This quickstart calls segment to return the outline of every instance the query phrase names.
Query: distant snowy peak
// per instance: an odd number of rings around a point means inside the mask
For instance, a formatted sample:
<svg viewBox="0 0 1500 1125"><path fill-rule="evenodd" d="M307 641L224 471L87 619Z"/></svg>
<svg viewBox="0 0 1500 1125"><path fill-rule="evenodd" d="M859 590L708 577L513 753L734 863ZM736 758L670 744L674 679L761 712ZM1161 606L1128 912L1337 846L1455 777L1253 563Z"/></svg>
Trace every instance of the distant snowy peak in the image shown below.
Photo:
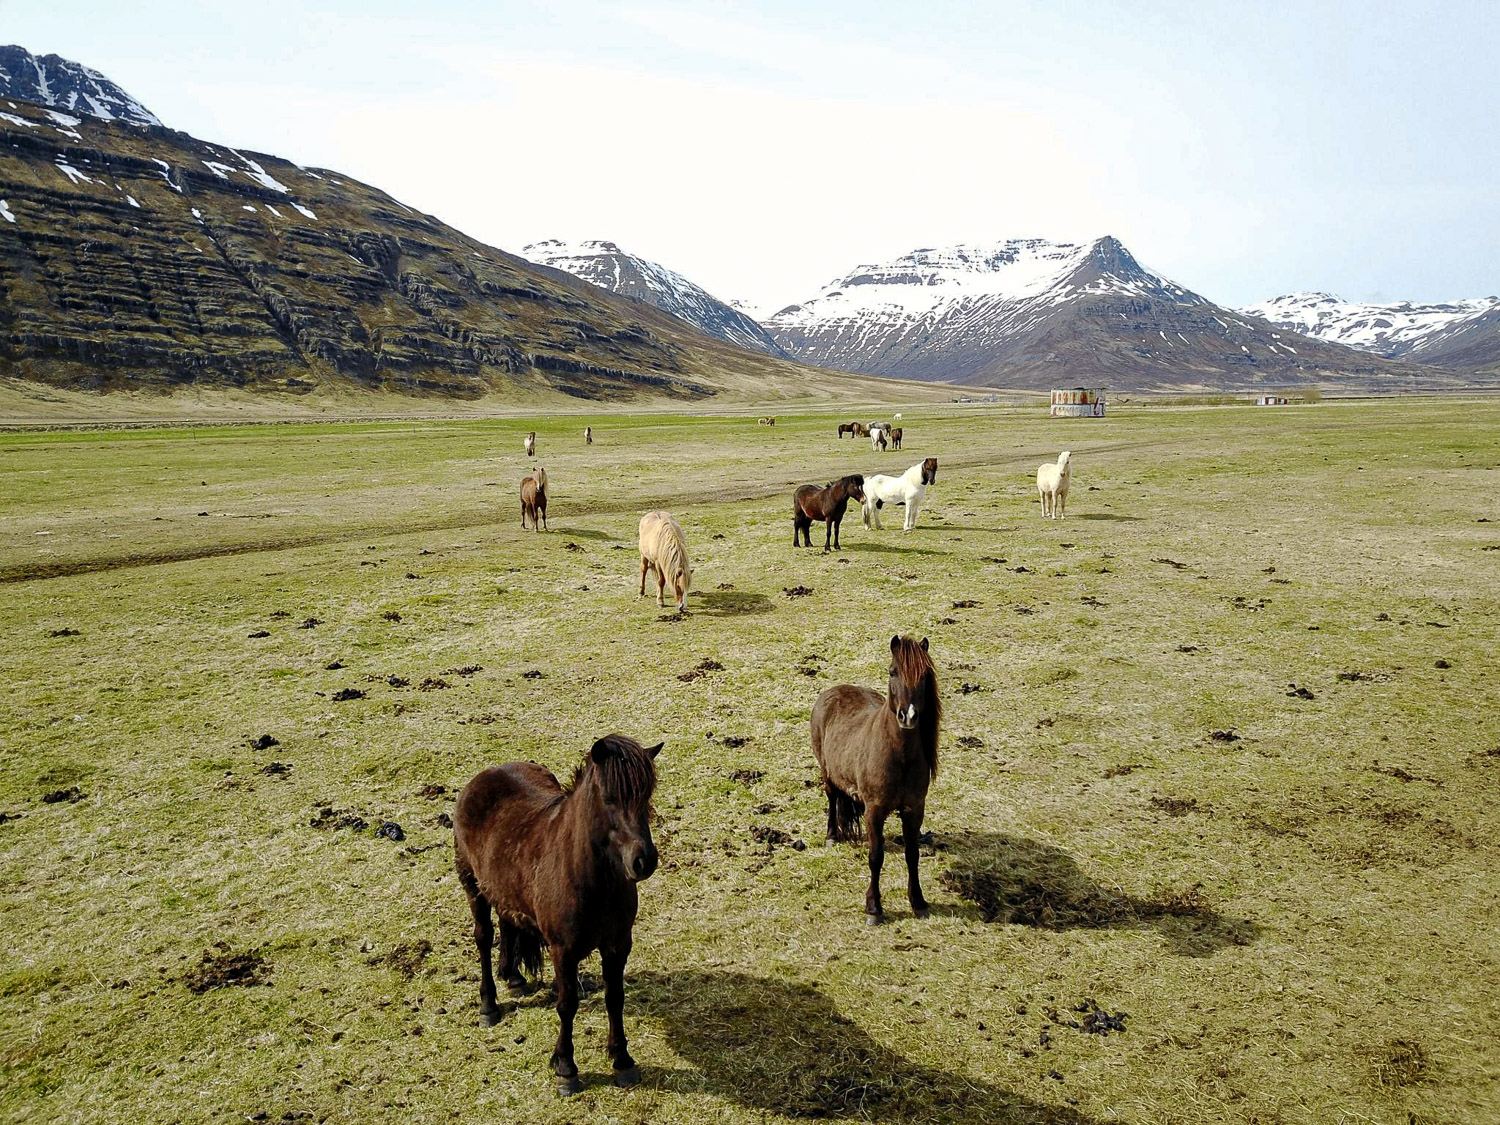
<svg viewBox="0 0 1500 1125"><path fill-rule="evenodd" d="M717 298L683 276L655 262L623 251L616 243L604 240L567 241L548 240L524 246L519 253L523 258L564 271L597 286L652 305L688 323L704 333L749 348L781 357L783 351L755 319Z"/></svg>
<svg viewBox="0 0 1500 1125"><path fill-rule="evenodd" d="M1500 306L1500 298L1492 297L1428 304L1409 302L1387 303L1349 302L1329 293L1299 293L1285 295L1244 308L1240 311L1305 335L1393 357L1422 350L1434 336L1450 334L1464 322L1475 319Z"/></svg>
<svg viewBox="0 0 1500 1125"><path fill-rule="evenodd" d="M87 115L106 121L119 121L138 126L159 126L163 123L139 102L99 72L56 55L35 56L21 46L0 46L0 96L37 103L57 110Z"/></svg>
<svg viewBox="0 0 1500 1125"><path fill-rule="evenodd" d="M1058 242L1042 239L1014 239L992 244L962 244L939 249L918 249L882 264L862 265L824 288L815 298L783 309L766 321L775 329L803 327L830 319L881 319L939 316L966 309L1034 301L1056 304L1080 295L1107 293L1144 295L1163 291L1180 300L1201 301L1199 297L1142 267L1116 239L1106 236L1089 243Z"/></svg>

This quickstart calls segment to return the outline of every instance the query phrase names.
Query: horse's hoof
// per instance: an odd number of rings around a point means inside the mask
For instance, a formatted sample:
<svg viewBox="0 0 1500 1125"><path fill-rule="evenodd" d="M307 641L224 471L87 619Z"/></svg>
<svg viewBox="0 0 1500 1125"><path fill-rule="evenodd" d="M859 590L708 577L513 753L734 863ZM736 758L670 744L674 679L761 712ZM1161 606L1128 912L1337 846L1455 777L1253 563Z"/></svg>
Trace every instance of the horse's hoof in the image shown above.
<svg viewBox="0 0 1500 1125"><path fill-rule="evenodd" d="M922 920L929 919L931 911L927 905L918 908L914 908L913 914L915 919Z"/></svg>
<svg viewBox="0 0 1500 1125"><path fill-rule="evenodd" d="M885 916L882 914L866 914L865 920L867 925L872 926L879 926L885 922Z"/></svg>
<svg viewBox="0 0 1500 1125"><path fill-rule="evenodd" d="M638 1067L633 1065L624 1069L615 1070L613 1080L616 1087L623 1088L629 1088L641 1084L642 1076Z"/></svg>
<svg viewBox="0 0 1500 1125"><path fill-rule="evenodd" d="M582 1092L583 1087L577 1076L559 1077L557 1081L557 1093L563 1097L571 1097Z"/></svg>
<svg viewBox="0 0 1500 1125"><path fill-rule="evenodd" d="M509 994L513 996L523 996L527 994L528 986L524 979L519 978L505 981L505 985Z"/></svg>
<svg viewBox="0 0 1500 1125"><path fill-rule="evenodd" d="M485 1026L493 1027L499 1023L501 1019L501 1014L499 1008L481 1009L481 1019Z"/></svg>

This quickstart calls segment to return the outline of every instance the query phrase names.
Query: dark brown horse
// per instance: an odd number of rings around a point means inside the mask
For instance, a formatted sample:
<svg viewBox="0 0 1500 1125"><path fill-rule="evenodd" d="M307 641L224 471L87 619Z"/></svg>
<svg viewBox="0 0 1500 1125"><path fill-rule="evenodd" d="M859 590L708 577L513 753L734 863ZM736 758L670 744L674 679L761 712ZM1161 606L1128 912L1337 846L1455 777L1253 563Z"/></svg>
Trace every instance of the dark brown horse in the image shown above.
<svg viewBox="0 0 1500 1125"><path fill-rule="evenodd" d="M895 427L890 430L890 436L891 446L893 450L900 450L901 448L903 431L901 427Z"/></svg>
<svg viewBox="0 0 1500 1125"><path fill-rule="evenodd" d="M865 901L866 920L874 925L884 920L879 884L884 855L884 824L892 811L899 815L908 874L908 897L916 918L927 918L929 910L918 880L919 840L929 785L937 770L937 742L942 708L926 637L919 644L910 637L892 636L888 696L846 683L824 691L817 699L811 716L811 739L828 803L827 828L829 840L858 839L861 815L865 818L868 835L870 880Z"/></svg>
<svg viewBox="0 0 1500 1125"><path fill-rule="evenodd" d="M525 761L482 770L459 794L453 818L457 873L471 907L481 970L481 1015L492 1026L500 1017L490 959L494 938L491 907L499 917L501 936L500 974L513 994L525 989L521 966L538 975L543 944L551 955L561 1028L551 1060L562 1095L580 1092L571 1031L578 1002L577 966L595 948L601 953L608 1025L607 1049L618 1085L632 1085L641 1080L623 1030L623 976L638 907L637 883L653 874L659 860L649 826L656 775L653 761L662 745L646 748L627 736L614 733L596 742L566 788L544 767Z"/></svg>
<svg viewBox="0 0 1500 1125"><path fill-rule="evenodd" d="M857 422L851 422L838 425L838 436L840 440L846 433L856 437L860 436L861 424Z"/></svg>
<svg viewBox="0 0 1500 1125"><path fill-rule="evenodd" d="M535 532L546 524L547 493L548 479L545 469L539 466L532 473L523 478L520 489L521 507L521 528L526 530L528 517Z"/></svg>
<svg viewBox="0 0 1500 1125"><path fill-rule="evenodd" d="M794 494L794 546L802 546L799 536L806 539L805 546L811 546L810 527L814 521L825 521L825 554L829 549L830 540L834 549L841 550L838 539L839 527L850 499L864 503L863 475L853 474L842 478L822 488L810 484L799 487Z"/></svg>

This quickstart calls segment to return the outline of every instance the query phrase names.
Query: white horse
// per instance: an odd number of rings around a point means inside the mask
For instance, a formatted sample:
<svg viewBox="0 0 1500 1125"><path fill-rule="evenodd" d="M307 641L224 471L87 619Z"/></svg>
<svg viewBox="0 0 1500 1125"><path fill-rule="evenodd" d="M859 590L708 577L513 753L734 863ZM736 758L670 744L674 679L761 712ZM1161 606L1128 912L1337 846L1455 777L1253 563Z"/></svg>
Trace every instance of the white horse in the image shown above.
<svg viewBox="0 0 1500 1125"><path fill-rule="evenodd" d="M937 473L937 458L928 458L908 469L900 478L877 474L865 478L865 501L863 507L863 521L868 528L883 529L878 512L884 504L905 504L904 532L914 530L920 507L925 498L926 487L935 482Z"/></svg>
<svg viewBox="0 0 1500 1125"><path fill-rule="evenodd" d="M1063 451L1055 463L1042 464L1037 470L1037 484L1044 518L1065 519L1065 508L1070 480L1070 464L1071 452Z"/></svg>
<svg viewBox="0 0 1500 1125"><path fill-rule="evenodd" d="M869 428L869 433L873 451L880 452L886 449L890 441L889 428L885 423L872 423Z"/></svg>

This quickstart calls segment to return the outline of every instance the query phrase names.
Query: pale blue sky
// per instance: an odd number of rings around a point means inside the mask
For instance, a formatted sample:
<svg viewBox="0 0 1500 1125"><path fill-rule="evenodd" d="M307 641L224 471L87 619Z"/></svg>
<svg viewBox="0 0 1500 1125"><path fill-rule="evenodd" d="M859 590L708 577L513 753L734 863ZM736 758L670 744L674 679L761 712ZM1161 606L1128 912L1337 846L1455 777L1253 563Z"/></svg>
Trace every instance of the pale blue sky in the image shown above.
<svg viewBox="0 0 1500 1125"><path fill-rule="evenodd" d="M805 298L850 267L924 246L1028 236L1082 238L1114 233L1146 264L1218 302L1236 305L1295 290L1322 289L1353 299L1444 299L1500 293L1500 147L1494 136L1500 109L1500 3L951 3L611 3L565 0L542 4L328 0L215 3L0 0L0 40L72 58L107 74L171 125L204 138L346 171L484 240L513 250L540 237L607 238L679 270L721 296L776 306Z"/></svg>

